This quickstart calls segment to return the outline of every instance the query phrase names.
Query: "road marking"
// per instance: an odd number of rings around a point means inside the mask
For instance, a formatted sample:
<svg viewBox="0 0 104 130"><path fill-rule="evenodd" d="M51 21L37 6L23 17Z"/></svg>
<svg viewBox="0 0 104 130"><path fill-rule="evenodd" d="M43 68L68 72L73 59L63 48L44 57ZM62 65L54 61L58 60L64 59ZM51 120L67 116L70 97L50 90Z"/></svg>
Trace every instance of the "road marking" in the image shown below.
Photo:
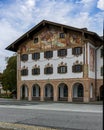
<svg viewBox="0 0 104 130"><path fill-rule="evenodd" d="M102 107L98 107L97 109L90 108L86 108L86 109L82 107L77 108L79 107L76 108L75 106L71 107L73 106L70 107L70 106L66 108L61 106L58 107L57 105L57 107L49 105L35 105L25 106L11 105L0 105L0 108L9 108L24 109L30 109L35 110L33 109L38 110L46 110L61 111L65 111L80 112L86 112L91 113L89 112L94 113L101 113L104 111L100 108Z"/></svg>

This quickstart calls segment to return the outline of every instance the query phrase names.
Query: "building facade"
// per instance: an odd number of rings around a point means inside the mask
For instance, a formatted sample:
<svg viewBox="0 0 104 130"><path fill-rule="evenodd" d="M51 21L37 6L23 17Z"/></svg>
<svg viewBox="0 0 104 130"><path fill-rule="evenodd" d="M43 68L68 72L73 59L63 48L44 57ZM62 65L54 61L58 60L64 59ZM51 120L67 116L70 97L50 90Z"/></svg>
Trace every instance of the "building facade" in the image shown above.
<svg viewBox="0 0 104 130"><path fill-rule="evenodd" d="M59 101L66 101L70 102L77 101L88 102L97 100L97 98L102 99L103 95L103 40L96 33L88 31L86 28L80 29L48 21L44 20L37 25L22 36L6 48L6 49L17 52L17 100L26 99L30 101L33 100L48 101L46 100Z"/></svg>

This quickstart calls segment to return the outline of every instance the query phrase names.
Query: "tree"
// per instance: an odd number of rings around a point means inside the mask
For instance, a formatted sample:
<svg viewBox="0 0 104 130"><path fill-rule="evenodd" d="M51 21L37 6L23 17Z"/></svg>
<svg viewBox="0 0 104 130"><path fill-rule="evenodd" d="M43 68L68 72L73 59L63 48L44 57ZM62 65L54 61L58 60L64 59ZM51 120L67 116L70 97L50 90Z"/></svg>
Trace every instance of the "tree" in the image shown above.
<svg viewBox="0 0 104 130"><path fill-rule="evenodd" d="M7 91L8 90L11 92L15 90L16 92L17 86L17 56L13 56L8 59L6 68L3 72L2 78L3 88L3 89Z"/></svg>
<svg viewBox="0 0 104 130"><path fill-rule="evenodd" d="M2 73L0 73L0 82L2 82Z"/></svg>

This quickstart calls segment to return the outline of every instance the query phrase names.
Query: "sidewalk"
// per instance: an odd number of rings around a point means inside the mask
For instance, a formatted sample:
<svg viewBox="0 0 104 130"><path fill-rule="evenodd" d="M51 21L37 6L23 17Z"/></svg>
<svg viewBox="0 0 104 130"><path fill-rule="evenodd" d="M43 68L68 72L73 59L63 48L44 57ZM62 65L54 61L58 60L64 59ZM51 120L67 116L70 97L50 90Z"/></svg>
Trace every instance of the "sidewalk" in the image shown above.
<svg viewBox="0 0 104 130"><path fill-rule="evenodd" d="M0 130L60 130L58 129L49 128L43 127L33 126L21 124L8 123L0 122Z"/></svg>

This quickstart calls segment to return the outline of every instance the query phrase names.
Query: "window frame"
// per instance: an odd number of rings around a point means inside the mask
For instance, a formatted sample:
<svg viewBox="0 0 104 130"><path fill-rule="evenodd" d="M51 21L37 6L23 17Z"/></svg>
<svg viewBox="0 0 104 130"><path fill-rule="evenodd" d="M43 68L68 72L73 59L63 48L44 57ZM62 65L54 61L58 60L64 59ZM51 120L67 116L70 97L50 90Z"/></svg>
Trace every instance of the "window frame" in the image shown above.
<svg viewBox="0 0 104 130"><path fill-rule="evenodd" d="M53 57L53 51L45 51L44 54L44 58L49 59Z"/></svg>
<svg viewBox="0 0 104 130"><path fill-rule="evenodd" d="M40 58L40 53L38 52L34 52L36 53L32 53L32 59L35 60L39 60Z"/></svg>
<svg viewBox="0 0 104 130"><path fill-rule="evenodd" d="M63 32L59 33L59 38L65 38L65 34L66 33Z"/></svg>
<svg viewBox="0 0 104 130"><path fill-rule="evenodd" d="M40 75L40 68L33 68L32 71L32 75Z"/></svg>
<svg viewBox="0 0 104 130"><path fill-rule="evenodd" d="M58 49L57 56L59 57L63 57L67 56L67 49L60 49L59 51Z"/></svg>
<svg viewBox="0 0 104 130"><path fill-rule="evenodd" d="M53 74L53 67L45 67L44 70L44 74L47 74L45 75L49 74Z"/></svg>
<svg viewBox="0 0 104 130"><path fill-rule="evenodd" d="M38 37L34 37L34 44L35 44L39 42L39 38Z"/></svg>
<svg viewBox="0 0 104 130"><path fill-rule="evenodd" d="M26 62L24 61L28 61L28 54L22 54L21 57L21 61Z"/></svg>
<svg viewBox="0 0 104 130"><path fill-rule="evenodd" d="M75 55L81 55L82 53L82 47L75 47L73 48L72 49L72 54Z"/></svg>
<svg viewBox="0 0 104 130"><path fill-rule="evenodd" d="M22 69L21 72L21 76L27 76L28 74L28 69Z"/></svg>
<svg viewBox="0 0 104 130"><path fill-rule="evenodd" d="M72 68L72 72L77 73L81 73L83 70L83 66L79 64L75 65L73 65ZM79 69L76 67L80 67L80 69Z"/></svg>
<svg viewBox="0 0 104 130"><path fill-rule="evenodd" d="M59 74L64 74L67 73L67 66L65 66L63 65L63 66L60 66L57 68L57 71ZM64 69L63 69L64 68ZM64 71L63 71L64 70Z"/></svg>

